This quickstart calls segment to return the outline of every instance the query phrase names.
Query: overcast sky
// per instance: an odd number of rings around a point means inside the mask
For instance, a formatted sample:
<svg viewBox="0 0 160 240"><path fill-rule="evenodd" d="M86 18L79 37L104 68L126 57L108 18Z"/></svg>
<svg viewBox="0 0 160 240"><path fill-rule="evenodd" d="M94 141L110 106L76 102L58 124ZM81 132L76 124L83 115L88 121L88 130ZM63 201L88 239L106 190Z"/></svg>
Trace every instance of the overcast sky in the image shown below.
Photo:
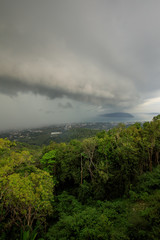
<svg viewBox="0 0 160 240"><path fill-rule="evenodd" d="M53 123L83 121L94 118L97 114L116 112L142 113L159 112L160 102L160 0L154 0L41 0L0 0L0 129L19 127L34 127Z"/></svg>

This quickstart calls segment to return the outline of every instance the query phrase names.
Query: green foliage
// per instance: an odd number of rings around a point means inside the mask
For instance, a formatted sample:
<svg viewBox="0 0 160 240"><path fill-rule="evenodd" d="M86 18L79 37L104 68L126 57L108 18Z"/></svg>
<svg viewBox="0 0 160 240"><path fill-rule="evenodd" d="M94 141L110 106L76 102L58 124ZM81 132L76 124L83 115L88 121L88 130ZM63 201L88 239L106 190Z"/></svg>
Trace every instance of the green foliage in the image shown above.
<svg viewBox="0 0 160 240"><path fill-rule="evenodd" d="M24 232L24 236L28 236L29 232L27 231L25 232L26 226L31 230L33 225L38 220L45 223L46 216L52 215L53 210L52 206L54 185L53 180L49 173L45 171L38 169L32 155L26 150L21 150L7 140L1 140L0 142L1 148L5 149L4 153L0 160L0 220L2 224L2 228L4 232L8 229L8 232L16 225L23 228Z"/></svg>
<svg viewBox="0 0 160 240"><path fill-rule="evenodd" d="M158 116L153 117L153 121L155 121L160 120L160 115L156 115Z"/></svg>
<svg viewBox="0 0 160 240"><path fill-rule="evenodd" d="M36 229L32 231L28 230L29 231L21 231L21 233L20 240L35 240L37 235Z"/></svg>
<svg viewBox="0 0 160 240"><path fill-rule="evenodd" d="M32 148L31 146L12 142L6 139L0 139L0 240L10 239L35 240L38 236L48 240L53 239L67 239L86 240L90 239L129 240L146 239L144 240L160 239L160 222L159 218L160 214L160 189L160 126L159 115L151 121L143 124L137 123L127 127L121 124L107 132L103 131L94 136L81 141L73 140L68 143L51 143L41 149ZM45 228L41 227L43 222ZM21 235L19 229L22 229ZM39 226L38 231L36 226Z"/></svg>
<svg viewBox="0 0 160 240"><path fill-rule="evenodd" d="M47 172L44 172L40 170L35 171L37 172L28 175L23 176L18 173L14 173L6 177L3 185L1 189L3 192L3 197L4 207L10 209L12 217L17 224L21 224L24 228L27 224L31 229L34 220L39 219L44 222L45 216L50 215L53 211L51 203L53 200L52 190L54 185L52 179Z"/></svg>
<svg viewBox="0 0 160 240"><path fill-rule="evenodd" d="M128 234L131 240L132 239L149 239L153 240L156 239L158 240L160 236L160 228L159 230L160 221L159 217L160 213L160 190L156 191L150 195L145 195L145 199L142 192L140 197L144 200L139 200L134 203L130 211L130 213L128 219Z"/></svg>
<svg viewBox="0 0 160 240"><path fill-rule="evenodd" d="M160 232L159 228L160 222L159 218L160 212L160 189L159 191L160 183L160 166L159 166L152 171L154 172L150 172L146 173L139 177L136 187L134 187L134 191L131 191L131 196L130 194L131 199L133 202L128 219L129 225L128 229L128 233L131 239L149 239L153 240L156 239L158 240L160 236Z"/></svg>
<svg viewBox="0 0 160 240"><path fill-rule="evenodd" d="M99 201L96 205L92 206L85 206L80 204L73 196L68 196L65 192L60 196L57 210L59 211L59 221L54 225L50 228L47 234L47 239L85 239L128 239L128 238L125 232L126 228L125 219L126 215L125 208L126 203L116 202L112 203L106 202L101 202ZM123 221L123 225L121 224Z"/></svg>
<svg viewBox="0 0 160 240"><path fill-rule="evenodd" d="M149 172L145 173L138 178L138 184L136 188L136 191L140 193L141 192L147 192L148 194L152 194L156 189L160 189L160 166L157 166L154 170L153 168L153 172Z"/></svg>
<svg viewBox="0 0 160 240"><path fill-rule="evenodd" d="M41 162L42 165L44 170L52 174L53 174L53 169L56 161L55 160L56 154L56 150L52 150L44 154L40 162Z"/></svg>

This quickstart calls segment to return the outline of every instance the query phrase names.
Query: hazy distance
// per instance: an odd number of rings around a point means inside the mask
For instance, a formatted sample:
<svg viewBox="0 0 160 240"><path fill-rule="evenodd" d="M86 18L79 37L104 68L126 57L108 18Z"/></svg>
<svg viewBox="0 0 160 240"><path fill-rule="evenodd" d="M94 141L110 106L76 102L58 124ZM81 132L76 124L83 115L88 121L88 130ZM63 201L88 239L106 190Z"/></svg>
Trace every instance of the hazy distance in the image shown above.
<svg viewBox="0 0 160 240"><path fill-rule="evenodd" d="M99 115L117 112L126 112L135 116L142 115L148 120L152 120L152 114L147 113L159 112L160 100L160 49L159 45L160 39L160 31L159 27L160 17L159 13L160 1L140 0L131 1L125 0L120 1L98 0L83 0L79 1L71 0L45 0L30 0L26 1L18 0L0 0L1 5L0 12L0 123L0 130L12 128L23 128L41 126L63 122L90 121Z"/></svg>

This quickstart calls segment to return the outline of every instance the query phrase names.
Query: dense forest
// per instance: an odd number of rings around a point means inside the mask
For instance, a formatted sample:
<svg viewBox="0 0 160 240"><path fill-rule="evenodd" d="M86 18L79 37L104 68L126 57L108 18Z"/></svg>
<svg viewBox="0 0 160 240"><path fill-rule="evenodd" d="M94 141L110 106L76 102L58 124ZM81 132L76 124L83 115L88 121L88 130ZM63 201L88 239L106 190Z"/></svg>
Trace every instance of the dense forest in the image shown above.
<svg viewBox="0 0 160 240"><path fill-rule="evenodd" d="M160 129L160 115L157 115L151 122L137 123L127 127L121 124L110 130L97 132L95 137L86 138L82 140L72 140L68 143L59 143L51 142L49 145L41 147L29 145L0 138L0 240L8 239L19 240L112 240L144 240L156 240L160 239Z"/></svg>

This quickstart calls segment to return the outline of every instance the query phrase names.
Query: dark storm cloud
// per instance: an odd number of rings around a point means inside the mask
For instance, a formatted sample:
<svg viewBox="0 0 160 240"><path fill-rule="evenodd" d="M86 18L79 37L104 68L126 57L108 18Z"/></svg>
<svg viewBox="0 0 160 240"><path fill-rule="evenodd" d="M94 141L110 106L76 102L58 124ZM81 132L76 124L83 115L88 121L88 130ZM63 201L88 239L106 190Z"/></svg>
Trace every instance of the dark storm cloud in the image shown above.
<svg viewBox="0 0 160 240"><path fill-rule="evenodd" d="M48 97L51 99L68 97L67 98L88 104L99 105L117 110L128 108L131 109L146 100L147 97L153 97L160 89L160 49L159 45L160 39L160 32L159 27L160 17L159 13L160 5L160 1L138 0L133 1L123 0L122 1L86 0L77 1L73 0L61 1L41 0L27 1L15 0L14 2L7 0L1 1L0 16L0 92L7 95L12 96L18 93L26 93L30 92ZM61 103L57 106L63 108L72 107L65 103Z"/></svg>
<svg viewBox="0 0 160 240"><path fill-rule="evenodd" d="M110 97L100 96L93 96L92 94L84 93L83 90L75 92L69 91L62 87L62 88L54 86L55 87L48 86L43 83L38 83L26 81L22 81L21 79L17 79L5 76L0 76L0 93L5 94L11 96L15 96L19 93L25 93L32 92L32 93L41 95L46 96L51 99L67 97L74 100L88 103L97 105L101 104L105 106L114 106L115 102L115 99L110 99ZM65 108L72 108L72 104L68 102L64 104L60 103L59 102L58 107ZM127 100L124 98L124 100L121 99L121 104L123 104L123 101ZM117 101L117 105L119 105L118 103Z"/></svg>
<svg viewBox="0 0 160 240"><path fill-rule="evenodd" d="M64 96L64 92L62 90L58 89L52 89L48 88L45 86L38 84L33 83L23 82L20 80L19 80L4 76L0 76L0 92L4 94L6 94L10 96L16 96L20 91L20 93L24 93L31 92L35 94L41 94L47 96L52 99L59 97L63 97Z"/></svg>

